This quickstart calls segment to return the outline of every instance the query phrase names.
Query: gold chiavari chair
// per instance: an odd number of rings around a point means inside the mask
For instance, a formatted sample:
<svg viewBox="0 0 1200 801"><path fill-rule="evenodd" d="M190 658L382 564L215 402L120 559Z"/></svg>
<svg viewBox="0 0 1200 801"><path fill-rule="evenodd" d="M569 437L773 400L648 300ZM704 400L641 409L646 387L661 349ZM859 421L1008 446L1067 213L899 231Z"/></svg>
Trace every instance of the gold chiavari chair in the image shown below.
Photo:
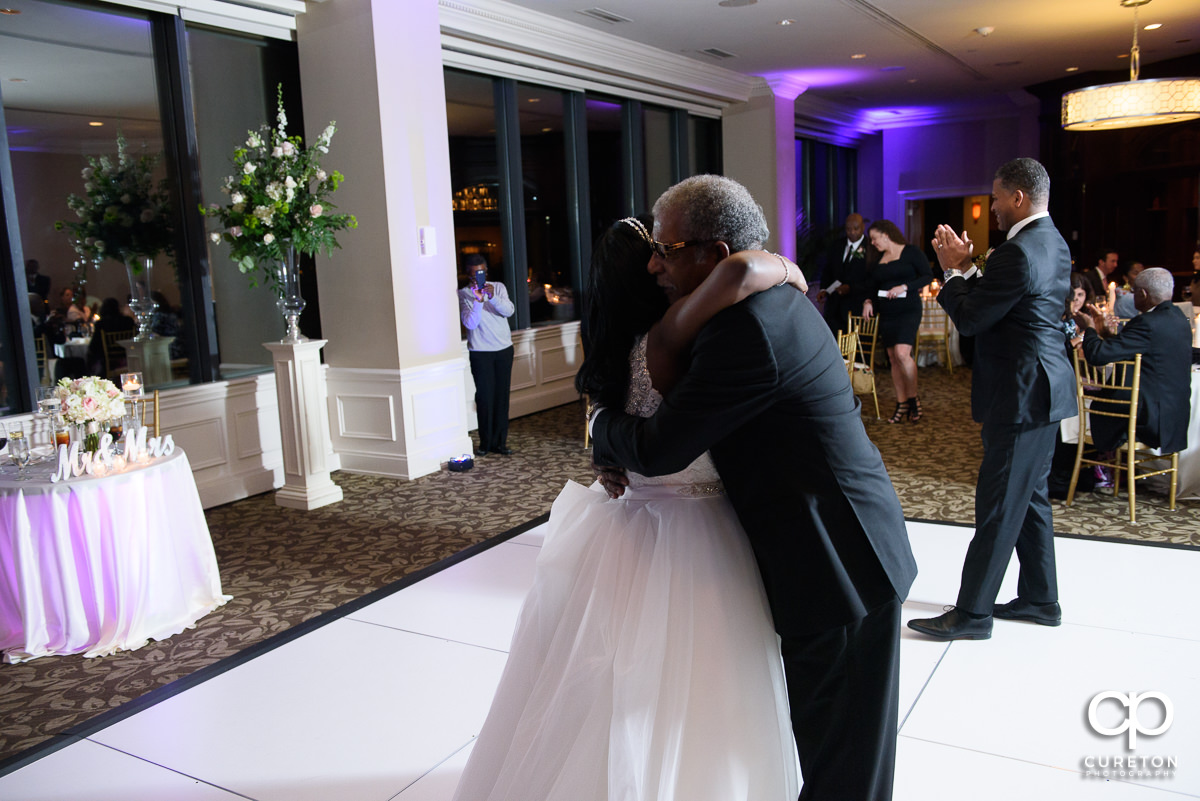
<svg viewBox="0 0 1200 801"><path fill-rule="evenodd" d="M856 394L872 394L877 420L880 416L874 369L879 318L877 315L869 318L847 314L847 330L857 334L857 354L851 374L852 385Z"/></svg>
<svg viewBox="0 0 1200 801"><path fill-rule="evenodd" d="M1161 454L1136 440L1137 409L1140 390L1141 353L1132 360L1114 362L1103 367L1090 367L1079 352L1075 351L1076 392L1080 423L1076 457L1066 501L1067 506L1072 505L1080 471L1084 465L1106 467L1113 471L1114 495L1119 493L1123 474L1127 482L1130 523L1136 522L1136 480L1169 473L1169 509L1175 510L1178 478L1178 453ZM1101 417L1119 418L1127 430L1127 441L1107 459L1097 450L1091 432L1093 419ZM1147 464L1169 459L1170 467L1158 468Z"/></svg>

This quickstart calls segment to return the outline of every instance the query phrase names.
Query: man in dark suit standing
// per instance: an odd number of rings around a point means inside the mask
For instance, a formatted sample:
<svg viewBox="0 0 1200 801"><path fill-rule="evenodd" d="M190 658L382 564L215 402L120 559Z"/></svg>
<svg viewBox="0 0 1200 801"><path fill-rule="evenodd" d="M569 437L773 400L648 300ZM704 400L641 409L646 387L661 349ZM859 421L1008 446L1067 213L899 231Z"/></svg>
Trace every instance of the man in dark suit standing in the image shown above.
<svg viewBox="0 0 1200 801"><path fill-rule="evenodd" d="M1042 164L1024 157L1002 165L993 181L993 210L1008 239L989 255L982 277L972 278L971 243L965 232L960 239L948 225L938 226L933 243L946 276L938 301L961 332L976 337L972 389L972 417L982 424L983 455L977 482L975 509L976 530L966 555L956 607L935 618L909 620L910 628L940 640L990 638L993 618L1028 620L1055 626L1060 623L1051 509L1047 485L1058 421L1077 414L1073 367L1068 363L1059 319L1069 290L1070 256L1067 245L1048 216L1049 178ZM1014 547L1021 563L1017 599L1002 605L993 605Z"/></svg>
<svg viewBox="0 0 1200 801"><path fill-rule="evenodd" d="M860 214L852 213L845 220L844 235L838 236L827 250L820 284L821 290L817 299L824 302L824 319L835 334L846 329L848 313L861 316L863 300L867 297L866 280L866 243L864 218Z"/></svg>
<svg viewBox="0 0 1200 801"><path fill-rule="evenodd" d="M1089 364L1104 365L1119 360L1132 360L1137 353L1142 355L1136 430L1138 440L1151 447L1161 448L1165 454L1186 449L1190 410L1191 355L1191 328L1182 311L1172 303L1174 279L1170 272L1162 268L1149 268L1135 278L1133 296L1138 315L1130 319L1119 334L1103 339L1096 331L1092 317L1084 312L1076 313L1076 323L1084 330L1083 351ZM1119 418L1098 415L1091 418L1091 432L1096 447L1102 451L1113 451L1127 440L1127 425ZM1129 391L1123 397L1128 401Z"/></svg>
<svg viewBox="0 0 1200 801"><path fill-rule="evenodd" d="M814 306L798 292L773 289L753 296L713 317L694 343L689 368L652 418L642 419L604 409L592 416L595 464L617 465L652 477L680 470L709 450L756 556L782 647L792 719L804 781L801 799L851 798L861 801L890 800L895 762L900 606L916 574L900 505L878 452L866 434L841 356ZM696 288L722 258L733 252L760 247L769 234L761 210L741 184L719 176L696 176L668 189L654 205L655 253L648 266L672 302Z"/></svg>

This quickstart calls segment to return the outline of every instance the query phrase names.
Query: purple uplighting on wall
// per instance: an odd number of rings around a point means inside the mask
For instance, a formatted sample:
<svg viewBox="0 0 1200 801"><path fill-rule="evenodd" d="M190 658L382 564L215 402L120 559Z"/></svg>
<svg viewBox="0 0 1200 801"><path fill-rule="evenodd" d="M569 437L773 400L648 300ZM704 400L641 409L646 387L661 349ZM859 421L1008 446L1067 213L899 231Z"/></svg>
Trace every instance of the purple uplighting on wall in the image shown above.
<svg viewBox="0 0 1200 801"><path fill-rule="evenodd" d="M862 70L826 68L819 69L797 70L780 73L765 74L761 76L769 81L773 79L784 78L797 82L805 84L810 87L823 87L843 85L859 80L862 75Z"/></svg>
<svg viewBox="0 0 1200 801"><path fill-rule="evenodd" d="M876 129L904 124L918 120L926 119L944 110L938 106L911 106L909 107L897 107L866 109L858 113L858 120L866 127L870 129Z"/></svg>

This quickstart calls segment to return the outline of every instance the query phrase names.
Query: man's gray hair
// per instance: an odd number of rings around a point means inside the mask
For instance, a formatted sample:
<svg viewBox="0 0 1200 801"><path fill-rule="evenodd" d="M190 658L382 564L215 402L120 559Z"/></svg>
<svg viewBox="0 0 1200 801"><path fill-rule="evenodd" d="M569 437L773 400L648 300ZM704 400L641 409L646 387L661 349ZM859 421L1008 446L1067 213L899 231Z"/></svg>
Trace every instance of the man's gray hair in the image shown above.
<svg viewBox="0 0 1200 801"><path fill-rule="evenodd" d="M1049 175L1042 164L1031 158L1018 158L1004 164L997 170L995 177L1008 192L1019 190L1029 197L1033 206L1043 208L1048 204L1050 185Z"/></svg>
<svg viewBox="0 0 1200 801"><path fill-rule="evenodd" d="M1135 287L1143 289L1151 301L1156 305L1171 299L1174 293L1174 277L1171 272L1164 268L1154 267L1145 270L1136 276L1134 283Z"/></svg>
<svg viewBox="0 0 1200 801"><path fill-rule="evenodd" d="M677 213L685 239L721 240L727 243L733 252L762 248L769 235L769 230L761 208L743 185L731 179L716 175L699 175L687 179L667 189L654 204L653 213L656 218L669 209Z"/></svg>

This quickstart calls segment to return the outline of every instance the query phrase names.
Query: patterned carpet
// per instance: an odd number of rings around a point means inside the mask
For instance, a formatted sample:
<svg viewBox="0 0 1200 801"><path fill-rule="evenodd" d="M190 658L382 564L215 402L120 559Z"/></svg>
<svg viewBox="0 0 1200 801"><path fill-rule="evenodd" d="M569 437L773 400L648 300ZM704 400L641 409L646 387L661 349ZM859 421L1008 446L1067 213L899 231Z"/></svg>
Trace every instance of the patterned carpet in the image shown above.
<svg viewBox="0 0 1200 801"><path fill-rule="evenodd" d="M513 457L487 456L467 473L442 472L410 482L340 472L334 477L346 494L342 503L310 512L279 508L267 493L206 512L218 557L224 589L235 598L185 633L137 650L103 658L49 657L18 665L0 664L0 759L14 764L19 754L100 715L256 644L546 513L567 478L590 484L590 458L582 448L582 408L576 403L513 421L509 443L517 451ZM925 418L917 425L891 425L868 418L867 431L880 449L909 518L971 523L974 486L980 455L979 430L968 414L970 371L920 370ZM1055 526L1058 532L1200 547L1200 502L1181 502L1174 514L1166 510L1166 499L1139 491L1138 526L1128 524L1124 500L1086 494L1071 509L1056 503ZM889 387L880 396L881 411L887 416L894 403Z"/></svg>

